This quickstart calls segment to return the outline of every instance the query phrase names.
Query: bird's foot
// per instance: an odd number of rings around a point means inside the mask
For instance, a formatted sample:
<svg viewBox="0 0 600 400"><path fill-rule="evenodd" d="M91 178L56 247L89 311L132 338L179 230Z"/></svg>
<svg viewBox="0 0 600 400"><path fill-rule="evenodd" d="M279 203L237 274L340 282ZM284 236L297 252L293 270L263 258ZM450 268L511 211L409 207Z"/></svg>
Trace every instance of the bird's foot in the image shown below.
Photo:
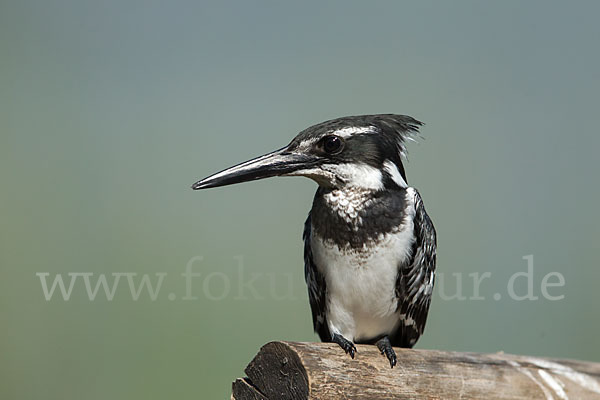
<svg viewBox="0 0 600 400"><path fill-rule="evenodd" d="M336 343L344 350L346 354L350 354L350 355L353 360L356 352L356 348L354 344L350 341L345 338L341 335L336 333L337 334L333 334L332 338L332 342Z"/></svg>
<svg viewBox="0 0 600 400"><path fill-rule="evenodd" d="M391 368L392 368L396 365L397 359L396 355L389 340L388 336L384 336L376 342L376 344L381 353L385 355L389 361Z"/></svg>

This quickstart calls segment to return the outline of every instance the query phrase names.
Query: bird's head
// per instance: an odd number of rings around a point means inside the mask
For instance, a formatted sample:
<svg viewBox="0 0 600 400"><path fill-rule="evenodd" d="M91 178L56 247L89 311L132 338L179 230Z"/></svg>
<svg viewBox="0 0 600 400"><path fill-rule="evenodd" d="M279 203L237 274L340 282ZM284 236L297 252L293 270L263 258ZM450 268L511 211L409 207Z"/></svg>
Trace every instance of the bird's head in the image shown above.
<svg viewBox="0 0 600 400"><path fill-rule="evenodd" d="M301 132L285 147L226 169L201 180L192 185L194 190L216 187L276 176L303 176L311 178L323 187L336 189L349 188L372 190L381 190L391 187L407 187L407 182L401 158L406 154L405 142L418 134L418 130L422 123L408 116L388 114L344 117L324 122L308 128Z"/></svg>

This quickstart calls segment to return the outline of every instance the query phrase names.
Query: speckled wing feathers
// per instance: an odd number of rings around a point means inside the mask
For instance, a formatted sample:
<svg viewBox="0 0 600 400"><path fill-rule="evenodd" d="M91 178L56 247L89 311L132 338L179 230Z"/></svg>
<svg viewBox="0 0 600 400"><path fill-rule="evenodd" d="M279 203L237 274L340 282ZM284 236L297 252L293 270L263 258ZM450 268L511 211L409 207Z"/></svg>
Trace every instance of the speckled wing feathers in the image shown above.
<svg viewBox="0 0 600 400"><path fill-rule="evenodd" d="M397 332L390 338L393 346L412 347L424 330L433 289L436 258L436 234L434 226L426 213L420 194L415 190L415 208L414 227L415 241L413 247L411 262L400 266L396 286L396 293L401 320Z"/></svg>
<svg viewBox="0 0 600 400"><path fill-rule="evenodd" d="M313 325L315 331L319 336L322 341L327 342L331 341L331 335L327 324L326 313L326 283L324 277L318 270L313 260L313 256L310 243L311 241L311 216L310 213L305 223L303 235L304 246L305 278L308 289L309 299L312 313Z"/></svg>

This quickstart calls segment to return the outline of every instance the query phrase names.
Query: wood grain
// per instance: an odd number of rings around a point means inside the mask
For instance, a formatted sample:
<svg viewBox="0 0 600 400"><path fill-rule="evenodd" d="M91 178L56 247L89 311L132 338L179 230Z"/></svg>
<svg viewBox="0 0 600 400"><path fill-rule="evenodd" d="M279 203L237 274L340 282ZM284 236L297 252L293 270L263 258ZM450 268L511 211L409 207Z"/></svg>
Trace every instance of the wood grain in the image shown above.
<svg viewBox="0 0 600 400"><path fill-rule="evenodd" d="M600 399L600 364L573 360L561 360L503 354L488 354L449 352L432 350L396 349L399 364L392 370L386 358L380 354L375 346L357 345L357 354L354 361L335 344L322 343L272 342L263 346L245 370L247 377L238 379L233 384L232 400L295 399L465 399L544 399L548 400L585 399Z"/></svg>

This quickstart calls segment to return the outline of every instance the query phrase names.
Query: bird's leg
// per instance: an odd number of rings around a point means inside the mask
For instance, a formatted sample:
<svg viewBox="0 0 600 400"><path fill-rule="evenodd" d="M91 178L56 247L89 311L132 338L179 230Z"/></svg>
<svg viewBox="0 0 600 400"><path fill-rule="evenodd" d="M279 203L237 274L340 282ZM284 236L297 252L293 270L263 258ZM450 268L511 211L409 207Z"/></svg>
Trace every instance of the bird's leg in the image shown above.
<svg viewBox="0 0 600 400"><path fill-rule="evenodd" d="M351 358L353 359L355 355L356 349L355 345L350 341L345 338L341 335L336 333L334 333L332 337L332 342L337 344L344 350L346 354L350 354Z"/></svg>
<svg viewBox="0 0 600 400"><path fill-rule="evenodd" d="M384 336L376 342L376 345L382 354L386 354L385 355L389 361L391 368L392 368L396 365L397 359L396 355L389 340L388 336Z"/></svg>

